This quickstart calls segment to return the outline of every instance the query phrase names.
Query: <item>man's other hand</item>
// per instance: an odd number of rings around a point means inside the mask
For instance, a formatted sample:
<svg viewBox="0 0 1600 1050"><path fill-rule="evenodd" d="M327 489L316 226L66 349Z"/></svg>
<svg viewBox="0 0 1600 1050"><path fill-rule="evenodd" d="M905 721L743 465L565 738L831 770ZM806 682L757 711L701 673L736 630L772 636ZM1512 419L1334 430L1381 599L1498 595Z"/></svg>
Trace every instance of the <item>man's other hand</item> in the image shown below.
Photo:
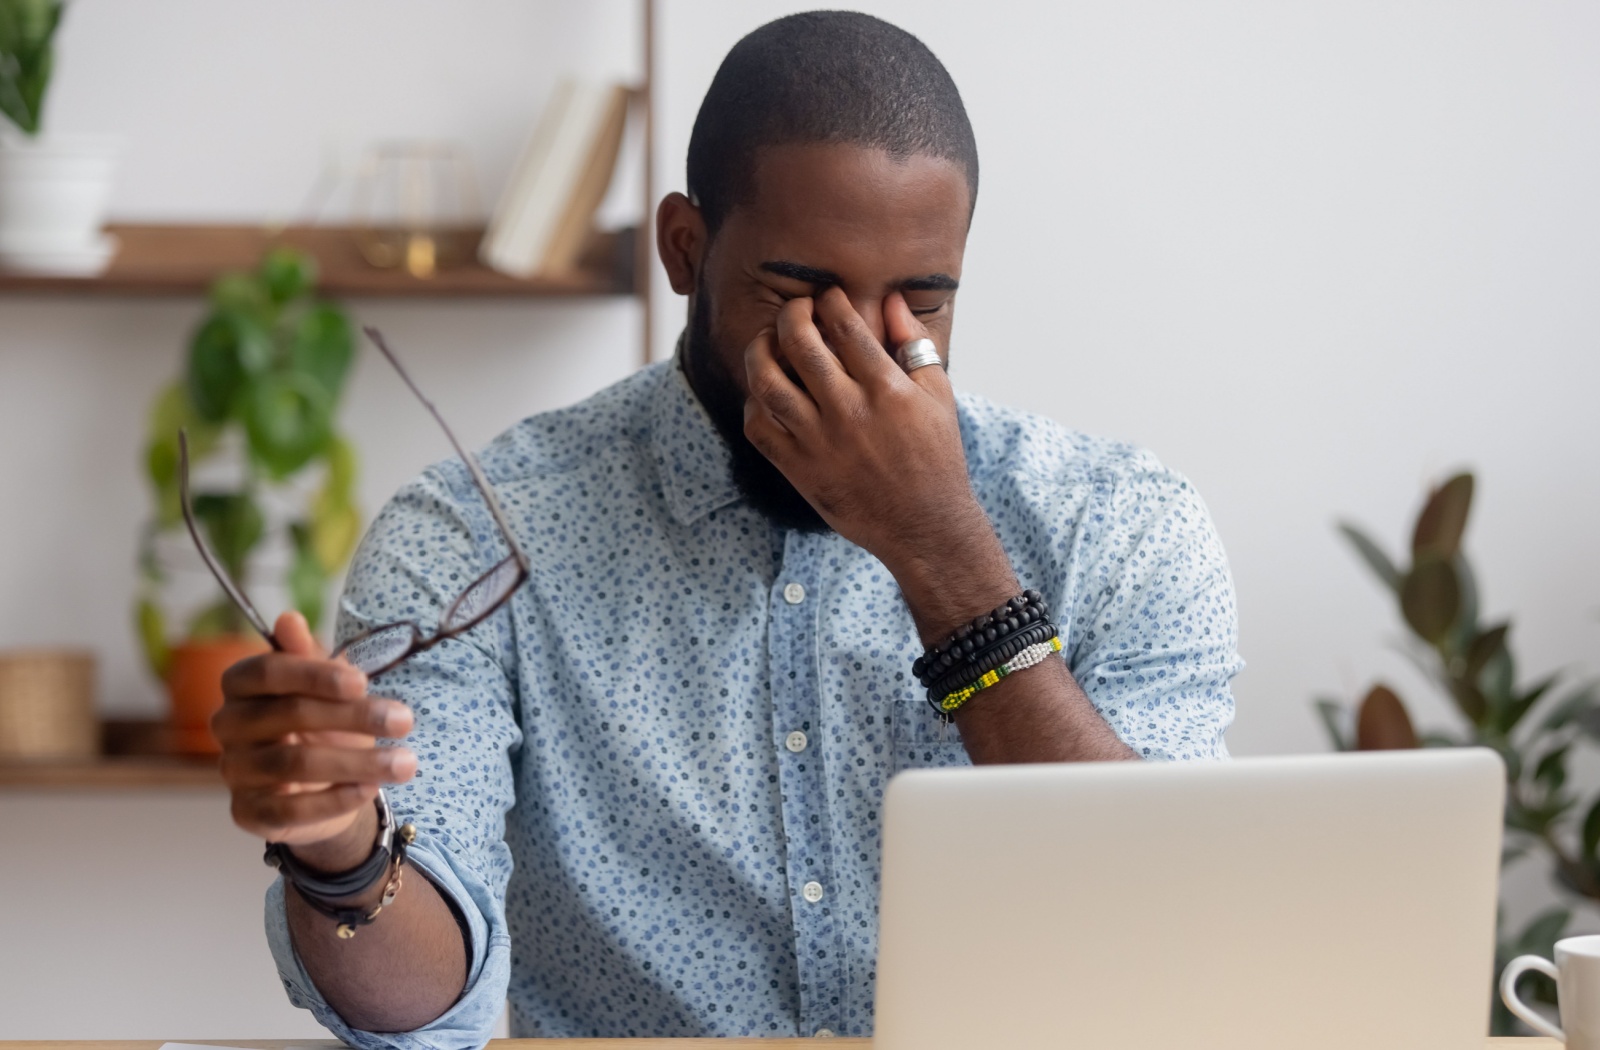
<svg viewBox="0 0 1600 1050"><path fill-rule="evenodd" d="M261 654L236 663L223 676L224 705L212 719L212 729L222 747L221 771L232 797L232 818L239 827L266 840L291 845L307 862L330 871L355 865L369 855L376 828L375 808L371 804L382 784L408 781L418 768L415 755L403 747L377 747L377 739L404 737L414 722L409 708L397 701L366 697L367 677L345 661L329 659L299 612L280 615L274 630L282 651Z"/></svg>

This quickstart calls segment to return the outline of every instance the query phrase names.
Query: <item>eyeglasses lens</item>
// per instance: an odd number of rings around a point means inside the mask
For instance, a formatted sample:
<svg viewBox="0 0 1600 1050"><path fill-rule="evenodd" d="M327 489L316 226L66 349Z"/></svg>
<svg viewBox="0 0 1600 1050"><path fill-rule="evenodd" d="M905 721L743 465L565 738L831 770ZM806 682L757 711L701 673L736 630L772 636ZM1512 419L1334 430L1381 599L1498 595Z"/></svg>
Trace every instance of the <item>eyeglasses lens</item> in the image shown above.
<svg viewBox="0 0 1600 1050"><path fill-rule="evenodd" d="M441 625L441 630L448 631L460 630L471 625L506 599L515 588L520 576L519 566L514 558L507 557L472 584L456 601L446 613Z"/></svg>
<svg viewBox="0 0 1600 1050"><path fill-rule="evenodd" d="M389 667L404 657L417 637L417 628L409 622L390 626L351 641L340 651L346 660L365 674L374 674Z"/></svg>

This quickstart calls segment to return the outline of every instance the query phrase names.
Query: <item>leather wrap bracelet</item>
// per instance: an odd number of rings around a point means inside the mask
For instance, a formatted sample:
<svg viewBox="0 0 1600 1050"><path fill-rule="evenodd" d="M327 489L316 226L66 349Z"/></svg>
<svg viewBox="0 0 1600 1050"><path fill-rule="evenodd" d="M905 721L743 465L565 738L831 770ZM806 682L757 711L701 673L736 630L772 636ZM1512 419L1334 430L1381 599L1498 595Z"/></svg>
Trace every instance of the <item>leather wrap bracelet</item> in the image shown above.
<svg viewBox="0 0 1600 1050"><path fill-rule="evenodd" d="M956 707L985 684L1020 654L1031 647L1041 645L1057 637L1057 629L1050 619L1047 605L1040 591L1030 589L956 629L944 642L927 650L913 665L913 672L927 692L928 700L943 720L948 721Z"/></svg>
<svg viewBox="0 0 1600 1050"><path fill-rule="evenodd" d="M401 887L406 849L416 838L416 829L410 822L397 827L385 792L381 790L374 802L378 812L379 828L372 853L361 863L347 870L335 873L317 872L303 864L286 844L268 843L263 862L279 871L308 905L336 922L336 934L341 939L352 939L358 927L370 924L395 897ZM334 902L363 894L380 884L384 885L384 892L378 904L370 910L349 907Z"/></svg>

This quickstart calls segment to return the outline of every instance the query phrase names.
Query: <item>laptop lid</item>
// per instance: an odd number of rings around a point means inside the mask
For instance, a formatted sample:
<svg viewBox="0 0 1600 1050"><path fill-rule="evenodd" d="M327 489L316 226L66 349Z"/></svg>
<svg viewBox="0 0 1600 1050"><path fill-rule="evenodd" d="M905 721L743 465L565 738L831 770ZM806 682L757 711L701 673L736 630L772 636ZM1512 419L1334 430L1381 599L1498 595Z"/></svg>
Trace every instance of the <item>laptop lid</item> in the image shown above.
<svg viewBox="0 0 1600 1050"><path fill-rule="evenodd" d="M1187 1050L1480 1050L1487 1032L1504 788L1501 760L1485 748L1247 759L1195 764L1114 763L913 771L894 778L887 791L874 1047L878 1050L931 1050L1183 1047Z"/></svg>

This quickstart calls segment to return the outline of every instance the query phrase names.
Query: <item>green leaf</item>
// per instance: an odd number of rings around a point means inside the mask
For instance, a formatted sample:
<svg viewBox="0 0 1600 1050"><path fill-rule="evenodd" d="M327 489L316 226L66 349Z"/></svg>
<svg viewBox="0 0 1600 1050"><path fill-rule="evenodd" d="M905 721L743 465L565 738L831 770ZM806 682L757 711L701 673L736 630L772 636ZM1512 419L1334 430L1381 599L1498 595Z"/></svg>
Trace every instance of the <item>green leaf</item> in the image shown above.
<svg viewBox="0 0 1600 1050"><path fill-rule="evenodd" d="M317 629L322 613L328 579L314 551L309 528L301 523L294 523L290 528L295 553L286 579L292 604L302 613L313 631Z"/></svg>
<svg viewBox="0 0 1600 1050"><path fill-rule="evenodd" d="M354 343L348 320L339 308L319 303L300 316L288 347L291 366L319 381L333 400L337 401L354 355Z"/></svg>
<svg viewBox="0 0 1600 1050"><path fill-rule="evenodd" d="M258 269L261 281L269 297L274 303L282 305L308 292L314 287L317 277L317 268L314 259L305 253L289 247L277 247L268 252L263 258Z"/></svg>
<svg viewBox="0 0 1600 1050"><path fill-rule="evenodd" d="M1479 634L1472 640L1467 649L1465 676L1470 680L1476 680L1492 657L1505 648L1509 628L1509 624L1501 624Z"/></svg>
<svg viewBox="0 0 1600 1050"><path fill-rule="evenodd" d="M275 480L282 480L298 470L325 448L331 435L333 401L320 383L308 376L290 372L276 372L259 377L249 388L244 405L244 422L252 453Z"/></svg>
<svg viewBox="0 0 1600 1050"><path fill-rule="evenodd" d="M248 556L261 539L266 528L261 510L248 494L201 493L194 496L193 509L213 552L236 582L243 585Z"/></svg>
<svg viewBox="0 0 1600 1050"><path fill-rule="evenodd" d="M145 453L146 471L155 489L157 504L157 520L162 527L175 526L181 519L181 496L178 483L179 465L179 455L176 442L156 438L147 445Z"/></svg>
<svg viewBox="0 0 1600 1050"><path fill-rule="evenodd" d="M1476 726L1482 727L1491 709L1491 705L1480 690L1470 682L1454 680L1448 683L1450 693L1465 717Z"/></svg>
<svg viewBox="0 0 1600 1050"><path fill-rule="evenodd" d="M272 355L271 339L259 325L240 314L228 312L211 315L197 330L191 342L187 383L188 396L201 419L213 423L221 423L232 413L247 376L258 375L271 364Z"/></svg>
<svg viewBox="0 0 1600 1050"><path fill-rule="evenodd" d="M1560 673L1555 673L1537 683L1521 695L1513 698L1508 708L1503 729L1508 733L1518 725L1522 719L1555 684L1560 679Z"/></svg>
<svg viewBox="0 0 1600 1050"><path fill-rule="evenodd" d="M26 135L33 136L39 131L44 99L53 68L53 41L64 7L58 0L5 0L0 6L0 111Z"/></svg>
<svg viewBox="0 0 1600 1050"><path fill-rule="evenodd" d="M1559 791L1566 783L1566 762L1568 747L1564 745L1553 750L1543 756L1535 767L1534 780L1549 792Z"/></svg>
<svg viewBox="0 0 1600 1050"><path fill-rule="evenodd" d="M1316 698L1315 706L1326 732L1335 750L1340 751L1351 751L1351 744L1345 735L1346 714L1342 704L1332 698Z"/></svg>
<svg viewBox="0 0 1600 1050"><path fill-rule="evenodd" d="M147 665L155 677L164 680L170 661L170 649L168 645L165 618L159 606L149 598L143 598L137 603L135 613L136 626Z"/></svg>
<svg viewBox="0 0 1600 1050"><path fill-rule="evenodd" d="M1460 611L1461 592L1457 575L1449 562L1435 557L1426 557L1416 563L1403 579L1401 587L1401 607L1406 621L1419 636L1437 646L1453 626Z"/></svg>
<svg viewBox="0 0 1600 1050"><path fill-rule="evenodd" d="M359 541L361 533L361 518L358 510L349 502L333 498L325 491L314 501L309 526L310 546L323 570L329 573L336 572L350 557Z"/></svg>
<svg viewBox="0 0 1600 1050"><path fill-rule="evenodd" d="M250 318L263 327L268 327L275 315L276 309L263 282L254 273L228 272L218 277L212 284L208 293L210 302L215 312L221 314L239 314Z"/></svg>
<svg viewBox="0 0 1600 1050"><path fill-rule="evenodd" d="M1398 593L1400 589L1401 575L1394 564L1378 545L1353 524L1341 522L1337 527L1360 556L1378 577L1392 590Z"/></svg>
<svg viewBox="0 0 1600 1050"><path fill-rule="evenodd" d="M174 527L181 519L180 498L178 486L179 451L178 434L180 429L187 431L191 462L215 450L222 428L202 420L190 400L185 384L180 381L167 386L156 397L148 416L149 438L144 450L145 471L155 490L158 520L162 527Z"/></svg>
<svg viewBox="0 0 1600 1050"><path fill-rule="evenodd" d="M1451 478L1431 494L1416 522L1412 546L1414 561L1430 557L1449 562L1458 554L1470 511L1474 485L1473 476L1469 473L1462 473Z"/></svg>
<svg viewBox="0 0 1600 1050"><path fill-rule="evenodd" d="M358 471L358 458L354 448L343 436L336 433L330 437L325 453L328 471L323 490L329 494L329 498L354 503L354 487Z"/></svg>
<svg viewBox="0 0 1600 1050"><path fill-rule="evenodd" d="M1449 651L1454 654L1464 654L1479 631L1479 596L1475 573L1465 555L1458 553L1451 563L1456 574L1461 594L1459 611L1447 644Z"/></svg>
<svg viewBox="0 0 1600 1050"><path fill-rule="evenodd" d="M1600 798L1598 796L1587 812L1582 827L1582 840L1584 855L1592 860L1596 859L1597 851L1600 847Z"/></svg>

